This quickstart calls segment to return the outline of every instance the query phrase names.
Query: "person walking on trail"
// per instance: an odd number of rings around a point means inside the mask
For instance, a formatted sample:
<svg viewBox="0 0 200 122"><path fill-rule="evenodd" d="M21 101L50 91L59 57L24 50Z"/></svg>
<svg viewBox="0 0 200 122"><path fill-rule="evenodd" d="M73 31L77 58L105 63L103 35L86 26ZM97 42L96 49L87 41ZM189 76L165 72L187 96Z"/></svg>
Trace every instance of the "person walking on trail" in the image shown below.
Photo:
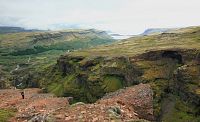
<svg viewBox="0 0 200 122"><path fill-rule="evenodd" d="M21 92L22 99L24 99L24 91Z"/></svg>

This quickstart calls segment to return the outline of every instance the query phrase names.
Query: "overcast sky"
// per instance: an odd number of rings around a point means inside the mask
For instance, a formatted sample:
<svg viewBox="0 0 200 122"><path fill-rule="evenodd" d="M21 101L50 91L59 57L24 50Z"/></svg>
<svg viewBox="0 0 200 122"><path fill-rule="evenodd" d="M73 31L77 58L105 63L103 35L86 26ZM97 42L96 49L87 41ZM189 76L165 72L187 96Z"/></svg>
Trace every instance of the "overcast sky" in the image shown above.
<svg viewBox="0 0 200 122"><path fill-rule="evenodd" d="M65 27L72 28L95 28L122 34L137 34L142 32L148 28L165 28L184 27L189 26L200 25L200 0L0 0L0 26L19 26L28 28L47 29L56 29Z"/></svg>

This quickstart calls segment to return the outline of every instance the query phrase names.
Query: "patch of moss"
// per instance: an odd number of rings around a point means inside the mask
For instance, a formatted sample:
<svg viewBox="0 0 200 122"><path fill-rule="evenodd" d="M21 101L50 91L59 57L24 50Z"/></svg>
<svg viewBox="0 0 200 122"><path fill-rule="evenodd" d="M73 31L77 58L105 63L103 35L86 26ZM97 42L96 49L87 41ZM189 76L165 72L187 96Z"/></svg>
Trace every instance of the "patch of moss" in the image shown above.
<svg viewBox="0 0 200 122"><path fill-rule="evenodd" d="M62 84L54 83L50 84L48 87L48 91L52 93L53 93L58 96L62 96L63 94L64 89Z"/></svg>
<svg viewBox="0 0 200 122"><path fill-rule="evenodd" d="M153 81L157 79L168 79L172 78L173 73L174 69L176 69L177 66L176 61L175 61L171 59L160 59L162 60L150 61L142 61L141 63L137 63L138 66L143 68L144 69L144 73L142 77L143 79L144 80L149 81Z"/></svg>
<svg viewBox="0 0 200 122"><path fill-rule="evenodd" d="M101 78L99 77L101 76L94 75L96 74L91 74L90 76L89 74L88 80L91 81L96 81Z"/></svg>
<svg viewBox="0 0 200 122"><path fill-rule="evenodd" d="M117 90L123 87L124 85L122 80L123 79L117 76L111 76L107 75L109 76L105 76L103 80L103 86L102 86L105 92L112 92Z"/></svg>
<svg viewBox="0 0 200 122"><path fill-rule="evenodd" d="M0 122L6 122L12 117L15 115L15 110L7 109L0 109Z"/></svg>

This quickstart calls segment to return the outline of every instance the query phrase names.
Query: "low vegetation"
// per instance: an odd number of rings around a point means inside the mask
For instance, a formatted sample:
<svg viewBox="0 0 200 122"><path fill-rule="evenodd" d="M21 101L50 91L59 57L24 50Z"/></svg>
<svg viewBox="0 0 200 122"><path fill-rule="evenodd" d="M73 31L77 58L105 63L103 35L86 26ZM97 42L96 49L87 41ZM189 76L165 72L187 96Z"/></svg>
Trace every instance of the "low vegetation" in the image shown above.
<svg viewBox="0 0 200 122"><path fill-rule="evenodd" d="M15 115L15 111L13 110L9 110L11 109L7 110L9 109L0 109L0 122L7 122L9 119L10 118L14 116Z"/></svg>

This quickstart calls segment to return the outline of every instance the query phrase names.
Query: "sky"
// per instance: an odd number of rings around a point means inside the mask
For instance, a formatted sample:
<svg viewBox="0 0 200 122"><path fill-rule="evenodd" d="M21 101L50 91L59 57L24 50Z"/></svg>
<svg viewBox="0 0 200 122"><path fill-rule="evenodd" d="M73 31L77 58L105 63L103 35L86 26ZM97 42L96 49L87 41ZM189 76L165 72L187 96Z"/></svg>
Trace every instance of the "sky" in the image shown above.
<svg viewBox="0 0 200 122"><path fill-rule="evenodd" d="M18 26L27 28L42 29L53 29L51 30L70 28L93 28L101 30L110 31L114 33L125 34L137 34L142 33L145 29L152 28L172 28L192 26L196 26L200 25L200 0L0 0L0 26Z"/></svg>

